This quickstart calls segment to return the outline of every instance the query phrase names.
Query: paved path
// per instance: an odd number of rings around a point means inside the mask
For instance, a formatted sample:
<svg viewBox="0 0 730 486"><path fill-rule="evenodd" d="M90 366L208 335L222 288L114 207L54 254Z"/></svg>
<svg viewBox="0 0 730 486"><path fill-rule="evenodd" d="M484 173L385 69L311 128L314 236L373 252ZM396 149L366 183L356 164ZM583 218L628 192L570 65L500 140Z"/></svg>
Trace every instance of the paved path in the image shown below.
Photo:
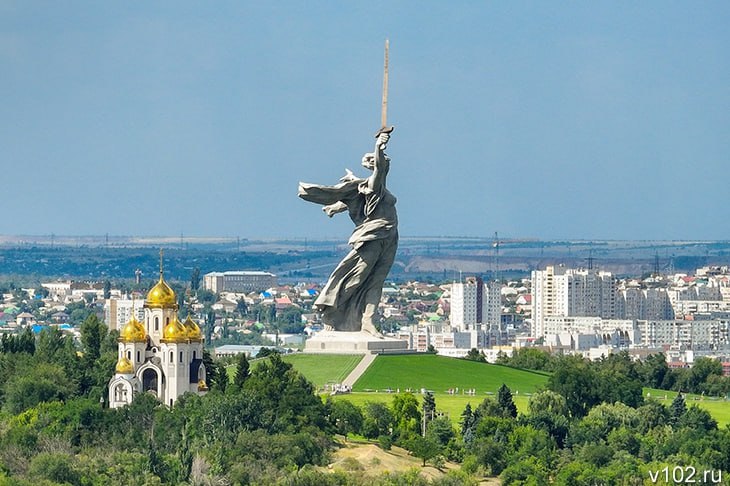
<svg viewBox="0 0 730 486"><path fill-rule="evenodd" d="M343 382L343 385L346 385L352 387L359 378L363 374L376 358L378 354L371 353L367 353L346 378Z"/></svg>

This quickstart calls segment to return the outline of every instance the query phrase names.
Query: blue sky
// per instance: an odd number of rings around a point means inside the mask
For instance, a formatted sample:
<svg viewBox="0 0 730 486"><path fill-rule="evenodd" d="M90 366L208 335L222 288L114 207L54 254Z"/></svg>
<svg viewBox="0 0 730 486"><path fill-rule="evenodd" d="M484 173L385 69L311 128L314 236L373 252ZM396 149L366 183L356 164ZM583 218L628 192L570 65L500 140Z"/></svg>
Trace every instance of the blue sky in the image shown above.
<svg viewBox="0 0 730 486"><path fill-rule="evenodd" d="M4 195L0 234L239 236L245 238L298 237L347 237L352 225L344 214L329 221L319 208L296 198L297 181L334 183L348 167L361 174L360 156L371 148L379 124L384 39L390 38L389 121L396 126L388 151L393 160L388 184L398 198L401 235L504 236L549 239L728 239L730 155L730 2L520 2L516 1L410 2L45 2L0 0L0 150Z"/></svg>

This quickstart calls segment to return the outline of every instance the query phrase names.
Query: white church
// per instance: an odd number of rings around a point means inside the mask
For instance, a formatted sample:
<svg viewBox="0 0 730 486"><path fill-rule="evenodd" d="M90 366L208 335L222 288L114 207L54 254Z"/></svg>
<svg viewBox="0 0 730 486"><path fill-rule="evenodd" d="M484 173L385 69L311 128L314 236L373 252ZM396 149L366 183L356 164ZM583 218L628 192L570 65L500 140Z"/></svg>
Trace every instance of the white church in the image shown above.
<svg viewBox="0 0 730 486"><path fill-rule="evenodd" d="M178 308L176 294L164 280L161 260L159 282L148 292L144 305L144 322L139 322L132 312L131 318L120 331L116 371L109 383L109 407L116 408L129 405L138 393L151 393L163 403L172 406L179 397L188 391L203 395L208 389L206 382L206 372L203 362L203 338L200 328L189 315L183 323L177 318Z"/></svg>

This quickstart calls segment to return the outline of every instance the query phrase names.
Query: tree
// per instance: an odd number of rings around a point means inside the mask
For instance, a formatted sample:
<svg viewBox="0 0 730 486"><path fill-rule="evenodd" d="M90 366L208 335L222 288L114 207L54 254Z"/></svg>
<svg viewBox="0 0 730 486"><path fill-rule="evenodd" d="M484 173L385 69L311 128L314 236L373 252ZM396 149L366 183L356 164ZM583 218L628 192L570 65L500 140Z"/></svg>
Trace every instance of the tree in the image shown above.
<svg viewBox="0 0 730 486"><path fill-rule="evenodd" d="M643 393L642 380L636 363L625 351L612 354L591 365L597 369L596 373L599 401L613 403L618 401L633 407L638 407L643 401Z"/></svg>
<svg viewBox="0 0 730 486"><path fill-rule="evenodd" d="M250 373L250 366L249 362L245 353L240 353L237 358L236 368L236 372L234 378L234 384L239 390L243 388L245 382L248 378Z"/></svg>
<svg viewBox="0 0 730 486"><path fill-rule="evenodd" d="M190 279L191 285L191 291L194 293L198 291L200 284L200 274L201 272L199 267L196 267L192 270Z"/></svg>
<svg viewBox="0 0 730 486"><path fill-rule="evenodd" d="M230 378L228 374L226 366L222 362L218 361L218 362L214 364L215 370L213 382L212 387L216 388L222 392L225 392L230 382Z"/></svg>
<svg viewBox="0 0 730 486"><path fill-rule="evenodd" d="M418 435L414 436L405 444L410 451L418 458L422 459L422 467L425 467L427 461L439 455L441 451L441 448L437 442L431 437L422 437Z"/></svg>
<svg viewBox="0 0 730 486"><path fill-rule="evenodd" d="M66 306L66 311L69 315L69 323L75 326L82 324L83 322L93 311L91 308L87 307L86 302L83 300L78 302L73 303Z"/></svg>
<svg viewBox="0 0 730 486"><path fill-rule="evenodd" d="M710 376L722 376L722 363L718 360L705 357L701 357L696 359L692 367L686 376L687 378L686 382L682 384L682 390L698 393L706 392L706 382Z"/></svg>
<svg viewBox="0 0 730 486"><path fill-rule="evenodd" d="M103 288L103 295L104 299L109 299L111 296L111 283L109 280L105 280Z"/></svg>
<svg viewBox="0 0 730 486"><path fill-rule="evenodd" d="M366 402L364 408L363 435L368 438L373 439L383 436L390 436L394 423L394 418L392 412L385 404L378 402Z"/></svg>
<svg viewBox="0 0 730 486"><path fill-rule="evenodd" d="M16 373L7 380L5 387L4 406L10 413L17 414L42 402L58 400L64 400L72 396L76 390L74 385L61 367L55 364L27 362L26 366L16 369Z"/></svg>
<svg viewBox="0 0 730 486"><path fill-rule="evenodd" d="M391 406L397 435L406 437L412 434L418 434L421 417L419 410L418 402L415 396L411 393L401 393L394 396Z"/></svg>
<svg viewBox="0 0 730 486"><path fill-rule="evenodd" d="M237 302L236 308L236 312L238 312L239 316L242 318L246 316L248 312L248 306L244 298L242 296Z"/></svg>
<svg viewBox="0 0 730 486"><path fill-rule="evenodd" d="M611 432L622 427L628 427L635 431L641 421L637 410L617 401L616 403L602 403L591 409L587 415L580 421L578 425L571 429L570 441L575 444L604 442Z"/></svg>
<svg viewBox="0 0 730 486"><path fill-rule="evenodd" d="M187 425L184 425L182 429L180 442L178 446L178 459L180 464L180 468L178 480L182 483L186 482L190 478L193 460L193 455L190 449L190 440L188 432Z"/></svg>
<svg viewBox="0 0 730 486"><path fill-rule="evenodd" d="M436 410L435 398L432 392L426 391L423 397L423 402L422 406L423 414L423 435L425 435L426 430L428 423L434 419Z"/></svg>
<svg viewBox="0 0 730 486"><path fill-rule="evenodd" d="M485 417L504 417L502 410L499 405L499 404L494 398L487 396L482 401L474 412L477 421Z"/></svg>
<svg viewBox="0 0 730 486"><path fill-rule="evenodd" d="M429 437L435 441L440 446L446 446L455 435L450 419L445 416L440 416L430 421L427 428L426 437Z"/></svg>
<svg viewBox="0 0 730 486"><path fill-rule="evenodd" d="M197 299L199 303L213 305L216 301L216 295L214 292L204 289L199 289L196 294Z"/></svg>
<svg viewBox="0 0 730 486"><path fill-rule="evenodd" d="M80 484L80 476L74 467L73 460L69 454L59 453L42 452L32 459L29 468L29 476L37 480L47 480L57 484Z"/></svg>
<svg viewBox="0 0 730 486"><path fill-rule="evenodd" d="M270 433L299 431L303 426L314 426L326 430L329 424L326 419L326 412L322 400L316 395L314 386L308 381L278 354L271 354L267 359L257 365L244 385L244 391L260 405L262 412L259 418L262 424Z"/></svg>
<svg viewBox="0 0 730 486"><path fill-rule="evenodd" d="M504 364L511 367L534 370L551 370L555 359L547 352L535 348L525 347L514 351L511 357L504 356L499 362L499 364Z"/></svg>
<svg viewBox="0 0 730 486"><path fill-rule="evenodd" d="M569 411L573 417L582 417L595 405L600 403L598 379L594 370L584 358L577 356L567 356L559 360L553 373L548 380L547 388L563 396L566 400Z"/></svg>
<svg viewBox="0 0 730 486"><path fill-rule="evenodd" d="M206 371L206 379L208 386L212 389L217 389L224 392L229 380L225 367L218 362L214 361L210 353L207 349L203 349L202 361Z"/></svg>
<svg viewBox="0 0 730 486"><path fill-rule="evenodd" d="M528 405L529 413L526 418L527 423L540 430L545 430L556 442L561 447L563 446L569 430L568 409L566 399L561 395L550 390L546 390L537 393L530 397Z"/></svg>
<svg viewBox="0 0 730 486"><path fill-rule="evenodd" d="M4 353L21 353L34 354L36 350L35 337L31 328L27 326L20 335L12 335L3 333L0 342L0 350Z"/></svg>
<svg viewBox="0 0 730 486"><path fill-rule="evenodd" d="M81 336L81 341L86 362L92 365L100 356L102 343L107 333L107 329L95 314L90 314L84 321L81 326L80 332Z"/></svg>
<svg viewBox="0 0 730 486"><path fill-rule="evenodd" d="M643 434L656 427L666 425L669 419L669 413L666 407L655 399L649 398L637 410L640 418L639 421L639 429Z"/></svg>
<svg viewBox="0 0 730 486"><path fill-rule="evenodd" d="M273 348L265 347L261 347L256 357L257 358L263 358L268 357L274 354L275 354L279 355L280 353L277 349Z"/></svg>
<svg viewBox="0 0 730 486"><path fill-rule="evenodd" d="M358 433L362 430L364 419L362 412L357 406L346 400L337 400L335 401L329 400L327 405L329 409L329 422L334 426L338 433L346 437L348 433Z"/></svg>
<svg viewBox="0 0 730 486"><path fill-rule="evenodd" d="M670 406L669 411L669 420L670 424L674 426L678 425L680 420L682 416L686 413L687 409L685 401L681 393L679 393L674 399Z"/></svg>
<svg viewBox="0 0 730 486"><path fill-rule="evenodd" d="M204 312L205 339L206 343L210 343L212 340L212 335L215 325L215 321L216 317L215 313L212 308L208 306Z"/></svg>
<svg viewBox="0 0 730 486"><path fill-rule="evenodd" d="M476 348L471 348L465 357L465 359L473 361L482 362L482 363L486 362L486 358L483 353L479 352Z"/></svg>
<svg viewBox="0 0 730 486"><path fill-rule="evenodd" d="M648 355L640 364L639 367L644 386L655 388L661 388L664 382L666 376L669 370L665 356L661 353Z"/></svg>
<svg viewBox="0 0 730 486"><path fill-rule="evenodd" d="M465 408L461 415L460 423L460 427L461 434L463 439L466 444L470 444L474 438L475 429L478 418L472 411L470 403L467 403Z"/></svg>
<svg viewBox="0 0 730 486"><path fill-rule="evenodd" d="M510 389L503 383L498 391L498 403L503 412L503 415L506 417L517 418L517 408L513 400L512 394Z"/></svg>
<svg viewBox="0 0 730 486"><path fill-rule="evenodd" d="M534 457L527 457L511 464L501 472L500 477L504 486L517 485L525 485L538 486L547 485L549 474L544 465L540 464Z"/></svg>
<svg viewBox="0 0 730 486"><path fill-rule="evenodd" d="M713 419L709 412L700 408L696 405L692 405L687 408L685 413L679 418L679 427L686 427L697 431L708 432L713 430L717 430L717 421Z"/></svg>
<svg viewBox="0 0 730 486"><path fill-rule="evenodd" d="M304 326L301 319L302 313L301 309L295 306L290 306L282 311L276 317L276 321L278 328L281 332L296 334L303 332Z"/></svg>

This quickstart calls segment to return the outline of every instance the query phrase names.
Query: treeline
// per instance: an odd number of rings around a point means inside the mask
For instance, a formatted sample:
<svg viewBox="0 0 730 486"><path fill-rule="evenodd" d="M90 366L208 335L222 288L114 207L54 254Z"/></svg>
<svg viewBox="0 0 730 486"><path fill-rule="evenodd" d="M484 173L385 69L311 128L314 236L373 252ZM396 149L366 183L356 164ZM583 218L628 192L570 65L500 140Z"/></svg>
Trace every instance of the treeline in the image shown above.
<svg viewBox="0 0 730 486"><path fill-rule="evenodd" d="M650 388L723 397L730 395L730 377L723 375L722 364L719 360L705 357L697 358L691 368L670 369L663 354L659 353L650 355L645 360L637 361L629 359L625 351L590 363L590 367L599 371L605 368L611 368L616 361L616 356L620 356L619 360L623 363L621 371L632 380L638 380L642 386ZM522 348L515 351L511 357L499 355L497 363L517 368L552 372L559 368L562 361L570 358L559 356L554 356L544 351L533 348Z"/></svg>
<svg viewBox="0 0 730 486"><path fill-rule="evenodd" d="M707 483L726 484L730 476L730 429L719 430L715 421L708 412L694 405L688 407L680 394L668 407L653 399L642 400L641 393L623 395L632 405L624 403L605 387L596 393L589 391L578 392L588 383L583 380L584 369L577 359L556 370L546 389L531 396L526 413L518 414L510 389L503 385L495 398L487 397L475 409L468 404L460 417L458 429L453 428L450 420L439 416L434 398L427 393L420 401L410 393L395 395L390 406L380 403L367 403L360 408L342 399L333 404L333 416L339 431L360 434L376 440L386 449L392 442L407 448L419 457L438 466L446 459L460 463L464 485L473 477L499 476L503 485L569 485L576 486L654 484L667 468L670 483L680 473L685 480L694 472ZM616 375L613 385L620 381L622 375Z"/></svg>

